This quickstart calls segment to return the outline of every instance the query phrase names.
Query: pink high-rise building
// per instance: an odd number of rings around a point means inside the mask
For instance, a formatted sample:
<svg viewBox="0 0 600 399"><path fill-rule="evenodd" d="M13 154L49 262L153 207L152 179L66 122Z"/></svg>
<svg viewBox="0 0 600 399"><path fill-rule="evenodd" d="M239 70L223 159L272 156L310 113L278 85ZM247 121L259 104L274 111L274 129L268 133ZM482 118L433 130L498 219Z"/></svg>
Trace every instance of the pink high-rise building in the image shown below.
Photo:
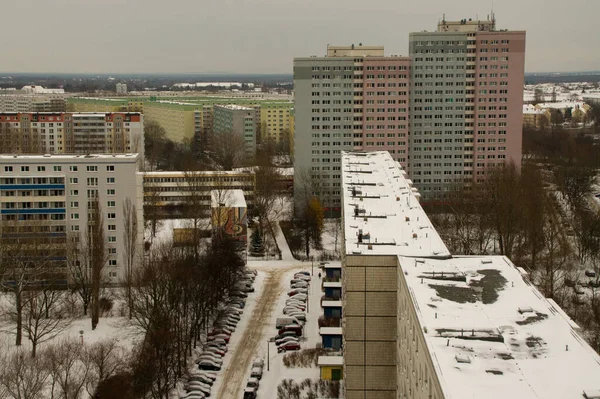
<svg viewBox="0 0 600 399"><path fill-rule="evenodd" d="M409 45L412 62L411 87L411 121L408 170L409 174L420 191L425 201L450 198L455 188L468 186L474 182L482 182L489 170L508 162L513 162L520 168L522 144L522 104L524 79L525 31L497 30L493 13L491 19L481 20L440 21L436 32L411 33Z"/></svg>

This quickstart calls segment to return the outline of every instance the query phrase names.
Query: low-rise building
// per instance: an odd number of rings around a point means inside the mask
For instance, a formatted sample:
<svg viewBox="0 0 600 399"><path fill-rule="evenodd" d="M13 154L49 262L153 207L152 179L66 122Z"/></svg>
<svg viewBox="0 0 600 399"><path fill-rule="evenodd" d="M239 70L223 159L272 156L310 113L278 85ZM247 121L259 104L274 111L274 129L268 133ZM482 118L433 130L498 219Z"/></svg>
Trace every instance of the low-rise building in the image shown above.
<svg viewBox="0 0 600 399"><path fill-rule="evenodd" d="M247 225L247 206L243 192L240 188L233 190L211 190L211 202L212 214L211 223L214 234L223 234L228 237L239 243L241 247L246 248L248 240Z"/></svg>
<svg viewBox="0 0 600 399"><path fill-rule="evenodd" d="M124 205L127 200L135 206L134 219L138 226L135 241L138 255L142 255L143 227L142 179L137 172L138 154L116 155L0 155L0 242L25 234L34 234L42 239L52 239L55 247L63 247L61 279L66 285L69 276L65 268L67 237L72 236L82 242L88 229L88 212L90 204L97 199L101 212L108 254L105 269L109 282L119 282L124 277L126 258L124 235Z"/></svg>

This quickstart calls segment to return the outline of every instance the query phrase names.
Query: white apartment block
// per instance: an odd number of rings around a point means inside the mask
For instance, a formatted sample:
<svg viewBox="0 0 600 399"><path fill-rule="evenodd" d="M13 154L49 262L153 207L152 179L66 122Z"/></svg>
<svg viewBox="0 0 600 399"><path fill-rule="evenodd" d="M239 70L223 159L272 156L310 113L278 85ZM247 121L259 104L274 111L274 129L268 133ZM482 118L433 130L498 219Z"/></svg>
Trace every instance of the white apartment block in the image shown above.
<svg viewBox="0 0 600 399"><path fill-rule="evenodd" d="M116 93L119 95L123 95L127 94L128 91L127 86L125 83L117 83L116 86Z"/></svg>
<svg viewBox="0 0 600 399"><path fill-rule="evenodd" d="M452 256L424 212L404 171L387 151L366 153L342 153L342 169L344 252L342 280L343 331L345 399L410 399L477 398L562 399L599 398L600 356L586 343L577 326L553 300L545 298L528 279L528 275L504 256Z"/></svg>
<svg viewBox="0 0 600 399"><path fill-rule="evenodd" d="M100 153L138 153L141 163L144 155L144 144L143 115L139 113L101 113L29 112L27 113L0 113L0 153L23 154L77 154Z"/></svg>
<svg viewBox="0 0 600 399"><path fill-rule="evenodd" d="M138 154L115 155L0 155L0 239L24 232L32 225L49 226L44 231L50 234L66 237L85 233L88 221L88 201L97 196L102 210L106 241L105 246L109 253L105 271L111 282L119 282L125 271L124 219L123 204L129 198L136 208L138 253L141 257L143 248L143 202L142 175L137 172Z"/></svg>
<svg viewBox="0 0 600 399"><path fill-rule="evenodd" d="M65 112L67 107L67 96L64 94L24 94L13 93L9 94L0 94L0 112Z"/></svg>

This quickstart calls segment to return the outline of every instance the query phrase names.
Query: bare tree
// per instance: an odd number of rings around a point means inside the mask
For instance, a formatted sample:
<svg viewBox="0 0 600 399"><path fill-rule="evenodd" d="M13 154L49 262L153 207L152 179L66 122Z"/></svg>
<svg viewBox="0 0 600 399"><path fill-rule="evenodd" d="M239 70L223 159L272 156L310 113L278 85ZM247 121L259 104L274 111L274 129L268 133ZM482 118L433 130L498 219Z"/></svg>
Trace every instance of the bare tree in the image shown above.
<svg viewBox="0 0 600 399"><path fill-rule="evenodd" d="M166 133L163 127L157 121L146 120L144 123L144 134L145 156L148 162L149 170L151 171L158 167L161 158L164 152L166 140Z"/></svg>
<svg viewBox="0 0 600 399"><path fill-rule="evenodd" d="M103 279L103 270L108 260L108 253L105 246L105 236L103 220L102 208L97 195L93 198L88 200L88 206L87 247L91 270L91 282L92 286L91 293L91 319L92 329L94 330L99 322L100 308L100 290Z"/></svg>
<svg viewBox="0 0 600 399"><path fill-rule="evenodd" d="M133 272L138 254L138 237L137 210L135 204L128 197L123 203L123 224L124 228L123 233L123 238L125 253L124 252L125 264L125 275L123 283L124 283L129 311L129 318L132 319L132 310L133 306L132 299Z"/></svg>
<svg viewBox="0 0 600 399"><path fill-rule="evenodd" d="M212 138L212 144L211 148L214 158L214 160L223 170L228 171L240 166L246 158L246 145L245 140L242 134L231 131L227 132L222 132L218 134L214 134Z"/></svg>
<svg viewBox="0 0 600 399"><path fill-rule="evenodd" d="M88 308L91 302L92 292L92 273L90 251L88 244L90 241L88 237L89 231L83 234L83 240L81 240L81 234L73 232L67 236L67 265L69 273L70 285L71 292L76 294L80 297L82 305L83 315L87 315Z"/></svg>
<svg viewBox="0 0 600 399"><path fill-rule="evenodd" d="M310 250L311 244L318 249L321 245L324 215L320 200L318 197L320 186L320 180L318 176L314 176L308 171L304 171L298 174L298 180L296 184L297 194L295 191L295 219L296 225L302 232L306 258L310 257Z"/></svg>
<svg viewBox="0 0 600 399"><path fill-rule="evenodd" d="M32 346L31 356L35 358L39 344L46 342L56 337L70 325L71 319L66 311L63 292L57 291L55 287L50 284L43 287L41 289L29 290L25 293L25 307L24 305L25 316L24 331Z"/></svg>
<svg viewBox="0 0 600 399"><path fill-rule="evenodd" d="M12 294L12 307L10 313L10 318L14 322L16 329L10 332L15 333L17 346L21 345L23 325L23 310L25 306L24 293L30 286L38 284L44 280L52 280L55 272L61 265L59 259L64 256L64 243L61 238L55 238L47 233L51 227L36 222L29 224L16 223L5 223L0 234L0 265L1 287Z"/></svg>
<svg viewBox="0 0 600 399"><path fill-rule="evenodd" d="M85 348L84 358L89 368L89 376L88 374L86 389L90 397L94 397L96 391L99 385L105 382L110 378L118 374L125 369L125 363L124 358L125 352L123 348L119 346L115 339L109 339L97 342Z"/></svg>
<svg viewBox="0 0 600 399"><path fill-rule="evenodd" d="M48 385L49 377L49 373L41 358L33 358L25 354L23 350L19 349L13 352L3 351L0 355L0 396L3 398L26 399L34 399L41 398Z"/></svg>
<svg viewBox="0 0 600 399"><path fill-rule="evenodd" d="M50 374L50 380L51 384L50 389L51 398L72 399L78 399L83 395L89 372L89 364L85 361L83 345L73 340L64 340L53 344L48 347L44 355L45 360Z"/></svg>

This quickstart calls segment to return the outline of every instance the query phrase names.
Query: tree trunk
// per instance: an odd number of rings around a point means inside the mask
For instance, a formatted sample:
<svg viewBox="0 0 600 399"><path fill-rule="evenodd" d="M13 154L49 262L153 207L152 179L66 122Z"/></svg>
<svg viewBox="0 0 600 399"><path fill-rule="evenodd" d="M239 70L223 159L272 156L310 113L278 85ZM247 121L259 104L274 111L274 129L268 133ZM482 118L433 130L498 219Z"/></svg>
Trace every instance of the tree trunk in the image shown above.
<svg viewBox="0 0 600 399"><path fill-rule="evenodd" d="M16 320L17 327L16 336L16 340L15 344L18 346L22 345L21 344L22 338L22 294L19 288L15 293L16 305L16 313L17 311Z"/></svg>

